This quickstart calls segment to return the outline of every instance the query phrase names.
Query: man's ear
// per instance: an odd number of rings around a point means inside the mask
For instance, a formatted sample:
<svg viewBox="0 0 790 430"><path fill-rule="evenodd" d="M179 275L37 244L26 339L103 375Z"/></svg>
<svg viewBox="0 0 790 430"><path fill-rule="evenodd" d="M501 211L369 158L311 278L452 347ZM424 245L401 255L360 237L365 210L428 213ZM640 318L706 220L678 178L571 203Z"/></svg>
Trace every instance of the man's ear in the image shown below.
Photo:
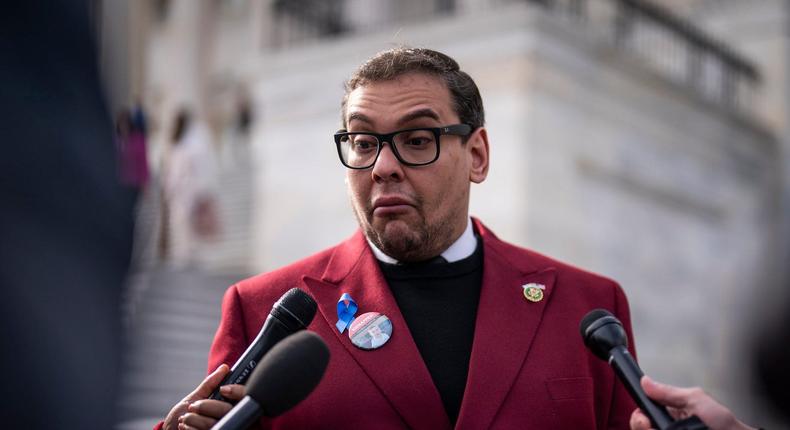
<svg viewBox="0 0 790 430"><path fill-rule="evenodd" d="M469 178L471 182L477 183L481 183L486 179L489 167L489 145L486 128L480 127L473 132L466 143L468 154L470 158L470 174Z"/></svg>

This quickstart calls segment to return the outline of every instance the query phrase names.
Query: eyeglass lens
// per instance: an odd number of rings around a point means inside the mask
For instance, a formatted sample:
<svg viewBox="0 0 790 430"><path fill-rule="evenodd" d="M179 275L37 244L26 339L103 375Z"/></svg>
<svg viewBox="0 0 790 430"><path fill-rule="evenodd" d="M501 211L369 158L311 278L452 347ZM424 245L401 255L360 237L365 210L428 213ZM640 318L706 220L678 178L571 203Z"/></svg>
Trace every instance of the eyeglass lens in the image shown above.
<svg viewBox="0 0 790 430"><path fill-rule="evenodd" d="M390 143L394 145L394 150L401 161L413 164L424 164L432 162L436 157L438 147L435 134L432 130L411 130L397 133L392 138ZM363 133L354 133L341 137L341 153L346 164L353 167L368 167L374 164L379 151L379 142L376 136Z"/></svg>

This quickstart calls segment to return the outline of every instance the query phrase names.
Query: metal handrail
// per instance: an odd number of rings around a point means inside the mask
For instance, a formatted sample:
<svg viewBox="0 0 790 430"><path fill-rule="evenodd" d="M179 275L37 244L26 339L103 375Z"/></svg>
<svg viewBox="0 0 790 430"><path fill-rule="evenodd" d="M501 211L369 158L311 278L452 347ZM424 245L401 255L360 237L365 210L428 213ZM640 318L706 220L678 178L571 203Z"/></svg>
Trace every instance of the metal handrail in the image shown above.
<svg viewBox="0 0 790 430"><path fill-rule="evenodd" d="M577 22L590 21L590 29L597 29L601 23L607 29L611 29L614 45L637 55L670 78L689 86L703 96L727 108L740 108L750 96L752 91L762 80L759 70L749 61L736 53L727 44L710 36L689 20L680 17L668 9L646 0L526 0L530 3L541 6L549 13L558 13ZM349 22L345 0L273 0L272 10L277 19L271 41L275 49L315 39L369 31L390 24L396 25L406 20L425 19L430 16L463 13L457 6L457 0L407 1L397 3L400 9L407 11L397 17L381 16L367 27L359 23ZM481 6L490 9L525 0L478 0ZM414 9L412 16L408 15L410 8Z"/></svg>
<svg viewBox="0 0 790 430"><path fill-rule="evenodd" d="M759 70L751 62L734 52L727 44L712 37L688 20L678 16L668 9L646 0L610 0L606 2L598 0L528 0L552 12L557 12L577 21L589 20L593 14L591 7L601 8L608 7L613 15L612 22L614 43L616 47L631 51L661 69L664 62L663 69L678 68L678 62L682 70L664 70L670 79L678 78L706 98L711 99L726 108L737 109L743 106L750 93L762 80ZM640 46L639 32L654 36L648 47ZM662 46L670 45L669 53L660 54Z"/></svg>
<svg viewBox="0 0 790 430"><path fill-rule="evenodd" d="M642 0L616 0L625 7L633 9L637 13L654 21L656 25L661 25L683 37L688 43L703 51L712 53L723 62L736 69L745 76L750 79L757 81L761 79L760 75L756 67L746 60L732 51L727 45L714 39L703 32L692 23L677 16L664 7Z"/></svg>

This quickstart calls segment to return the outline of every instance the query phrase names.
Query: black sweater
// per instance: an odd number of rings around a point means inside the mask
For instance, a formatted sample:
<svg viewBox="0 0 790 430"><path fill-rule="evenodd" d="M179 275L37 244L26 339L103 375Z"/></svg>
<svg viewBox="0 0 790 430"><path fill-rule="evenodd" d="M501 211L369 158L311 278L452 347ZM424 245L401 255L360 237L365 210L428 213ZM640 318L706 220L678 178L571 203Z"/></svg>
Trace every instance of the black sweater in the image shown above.
<svg viewBox="0 0 790 430"><path fill-rule="evenodd" d="M416 344L437 388L451 422L456 423L465 388L474 334L475 322L481 287L483 263L482 241L478 239L478 246L471 256L453 263L422 263L398 265L379 262L383 272Z"/></svg>

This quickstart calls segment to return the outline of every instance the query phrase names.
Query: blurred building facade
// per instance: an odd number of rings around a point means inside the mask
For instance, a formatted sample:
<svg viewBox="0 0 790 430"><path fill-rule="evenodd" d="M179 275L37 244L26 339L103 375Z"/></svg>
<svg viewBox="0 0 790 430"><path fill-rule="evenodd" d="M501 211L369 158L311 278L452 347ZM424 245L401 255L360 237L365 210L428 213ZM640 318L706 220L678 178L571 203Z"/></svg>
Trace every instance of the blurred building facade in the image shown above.
<svg viewBox="0 0 790 430"><path fill-rule="evenodd" d="M630 299L640 363L648 374L671 383L703 386L747 420L770 428L771 420L753 393L749 372L749 334L786 288L790 209L790 140L788 130L788 11L783 0L721 1L549 0L323 0L156 0L140 2L102 2L102 39L111 96L117 105L139 94L149 111L154 168L166 156L169 128L178 108L189 104L213 129L218 154L226 154L239 104L246 101L253 107L248 146L226 172L233 172L225 182L225 216L236 218L221 247L202 261L210 272L254 273L282 266L347 238L356 228L331 135L339 128L342 82L359 63L378 51L401 44L430 47L451 54L479 84L487 112L492 168L486 183L473 187L471 211L505 239L619 280ZM125 419L161 416L184 392L171 390L146 407L126 406ZM126 73L110 77L121 56ZM192 380L175 382L179 390L200 380L200 373ZM197 362L205 361L205 350L194 352ZM150 381L160 392L166 383ZM129 392L144 388L131 383Z"/></svg>

